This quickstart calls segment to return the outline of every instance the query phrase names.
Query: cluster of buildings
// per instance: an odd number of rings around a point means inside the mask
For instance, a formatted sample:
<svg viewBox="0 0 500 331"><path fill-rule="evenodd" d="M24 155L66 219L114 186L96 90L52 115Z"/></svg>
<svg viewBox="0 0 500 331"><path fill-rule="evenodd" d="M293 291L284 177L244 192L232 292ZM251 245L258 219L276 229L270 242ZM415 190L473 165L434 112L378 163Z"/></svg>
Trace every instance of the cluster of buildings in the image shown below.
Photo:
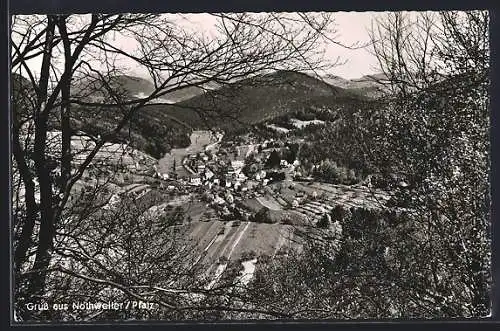
<svg viewBox="0 0 500 331"><path fill-rule="evenodd" d="M188 160L184 163L191 175L189 177L189 183L194 186L204 185L210 188L215 185L219 185L227 187L237 188L241 188L248 178L243 172L242 170L245 164L243 160L224 158L214 155L209 156L205 154L199 155L190 155Z"/></svg>
<svg viewBox="0 0 500 331"><path fill-rule="evenodd" d="M267 171L263 169L266 162L272 150L285 148L283 142L271 140L267 140L258 145L253 145L252 148L247 148L247 153L243 152L239 149L243 146L236 146L230 142L226 142L217 152L207 151L189 155L183 162L183 166L187 169L190 174L186 179L191 186L204 186L210 189L215 186L220 186L233 189L238 192L245 192L257 187L265 186L269 183L270 179ZM287 160L281 159L279 166L280 169L289 168L294 168L300 165L299 160L289 164ZM248 158L251 153L252 159ZM275 169L272 171L279 171L279 169Z"/></svg>
<svg viewBox="0 0 500 331"><path fill-rule="evenodd" d="M281 150L286 148L283 141L275 141L271 139L255 144L250 144L246 141L242 142L225 141L216 148L212 148L185 156L177 166L183 168L182 172L161 173L156 170L156 177L162 179L162 183L171 186L175 183L175 189L169 188L172 193L198 192L203 196L203 200L216 210L220 216L237 214L244 219L245 208L239 208L239 201L264 195L267 186L274 178L269 178L279 173L284 177L284 172L299 165L298 161L290 164L285 160L280 160L279 166L272 169L265 169L267 160L273 150Z"/></svg>

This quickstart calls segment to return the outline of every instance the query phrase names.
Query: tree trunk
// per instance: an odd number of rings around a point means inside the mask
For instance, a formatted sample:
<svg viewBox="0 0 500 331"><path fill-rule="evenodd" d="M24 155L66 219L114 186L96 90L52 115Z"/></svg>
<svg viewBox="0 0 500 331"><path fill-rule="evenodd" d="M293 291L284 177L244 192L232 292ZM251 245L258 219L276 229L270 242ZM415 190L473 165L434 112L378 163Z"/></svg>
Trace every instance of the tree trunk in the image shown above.
<svg viewBox="0 0 500 331"><path fill-rule="evenodd" d="M23 222L23 224L18 226L22 229L20 235L17 239L17 244L14 255L14 259L16 274L20 272L22 264L27 260L27 252L31 244L31 239L37 215L37 207L35 199L35 187L32 176L23 156L24 154L19 141L19 129L14 125L13 134L13 152L19 172L25 187L25 194L24 198L26 207L26 219L16 219L16 222Z"/></svg>
<svg viewBox="0 0 500 331"><path fill-rule="evenodd" d="M66 17L64 16L58 18L58 27L63 42L64 52L65 69L60 81L61 87L61 126L62 138L61 161L60 193L64 193L66 188L66 184L69 180L71 175L71 135L70 110L71 76L73 63L71 51L71 43L68 37L66 25Z"/></svg>
<svg viewBox="0 0 500 331"><path fill-rule="evenodd" d="M35 117L35 125L36 129L35 134L34 155L35 167L40 187L40 210L41 214L38 246L37 248L35 261L29 281L28 288L28 294L35 298L43 294L47 270L50 262L50 249L52 245L54 232L52 185L49 171L46 160L46 150L48 118L47 104L46 103L51 62L55 25L55 21L53 17L49 16L46 38L41 70L37 106Z"/></svg>

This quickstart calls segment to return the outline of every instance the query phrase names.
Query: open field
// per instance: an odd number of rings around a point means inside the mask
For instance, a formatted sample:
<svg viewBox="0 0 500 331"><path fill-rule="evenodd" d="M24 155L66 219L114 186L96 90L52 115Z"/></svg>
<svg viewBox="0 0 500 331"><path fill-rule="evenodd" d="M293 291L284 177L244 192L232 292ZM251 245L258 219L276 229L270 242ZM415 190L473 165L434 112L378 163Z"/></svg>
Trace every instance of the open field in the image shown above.
<svg viewBox="0 0 500 331"><path fill-rule="evenodd" d="M361 188L356 188L348 186L314 182L309 185L297 181L296 186L296 190L305 192L310 195L314 194L315 191L317 195L324 194L327 201L337 204L345 205L349 207L358 207L378 209L388 201L390 197L389 193L379 190L372 190Z"/></svg>
<svg viewBox="0 0 500 331"><path fill-rule="evenodd" d="M253 212L257 212L263 207L265 207L255 198L251 198L253 199L247 199L242 201L243 205L247 208Z"/></svg>
<svg viewBox="0 0 500 331"><path fill-rule="evenodd" d="M291 248L300 249L295 241L293 241L293 229L290 225L274 224L268 224L249 222L243 222L235 230L231 229L227 236L223 236L223 241L222 239L216 247L217 239L211 247L215 252L208 261L204 260L209 266L206 272L217 277L224 271L227 266L229 261L240 261L244 269L243 274L242 282L246 283L252 278L255 271L255 264L260 256L264 255L273 258L281 252L285 252ZM222 260L214 257L224 257Z"/></svg>
<svg viewBox="0 0 500 331"><path fill-rule="evenodd" d="M313 124L317 125L321 125L325 124L325 122L321 120L313 120L305 121L293 118L290 121L292 125L293 125L298 128L302 128L309 125Z"/></svg>
<svg viewBox="0 0 500 331"><path fill-rule="evenodd" d="M256 199L261 205L266 207L270 209L271 210L281 210L283 209L281 205L271 196L266 194L265 196L261 197L257 197Z"/></svg>
<svg viewBox="0 0 500 331"><path fill-rule="evenodd" d="M241 258L243 254L253 252L258 256L263 254L272 256L279 247L291 247L292 226L281 224L271 224L248 222L234 223L235 221L225 223L218 221L203 222L193 221L189 226L189 237L196 243L200 250L205 252L205 256L203 262L210 264L218 260L219 257L223 256L230 260L235 261Z"/></svg>
<svg viewBox="0 0 500 331"><path fill-rule="evenodd" d="M199 201L195 201L193 202L189 202L187 203L183 206L185 210L187 215L191 217L192 221L200 221L200 220L203 216L203 215L208 209L205 203Z"/></svg>
<svg viewBox="0 0 500 331"><path fill-rule="evenodd" d="M110 165L123 165L129 170L143 170L154 165L156 161L154 158L147 154L122 143L116 143L106 142L99 150L93 159L92 164L104 163ZM80 135L75 135L71 137L71 151L74 156L72 160L76 166L84 162L96 145L94 141L87 135L82 134ZM62 143L62 134L60 130L47 131L47 141L48 149L47 154L52 155L55 157L60 157L60 147Z"/></svg>

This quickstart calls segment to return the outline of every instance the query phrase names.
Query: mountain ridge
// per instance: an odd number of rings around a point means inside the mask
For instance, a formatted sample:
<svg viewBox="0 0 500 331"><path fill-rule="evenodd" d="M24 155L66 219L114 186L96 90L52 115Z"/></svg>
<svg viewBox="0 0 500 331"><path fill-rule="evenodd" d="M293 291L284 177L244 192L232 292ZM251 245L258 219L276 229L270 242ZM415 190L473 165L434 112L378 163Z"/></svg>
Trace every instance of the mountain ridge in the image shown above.
<svg viewBox="0 0 500 331"><path fill-rule="evenodd" d="M141 150L159 159L173 147L186 147L190 142L189 135L192 130L201 129L222 129L227 132L235 132L273 119L288 113L307 111L313 104L329 106L339 103L347 105L352 104L353 100L370 100L358 91L330 85L323 80L301 72L284 70L242 79L215 89L211 89L172 104L166 103L148 104L132 117L130 122L120 133L117 141L129 140L133 147ZM75 130L80 130L93 135L101 134L112 129L121 115L120 109L108 108L104 110L97 107L76 106L72 107L72 125ZM141 92L147 93L153 84L142 78L127 75L115 78L129 97Z"/></svg>

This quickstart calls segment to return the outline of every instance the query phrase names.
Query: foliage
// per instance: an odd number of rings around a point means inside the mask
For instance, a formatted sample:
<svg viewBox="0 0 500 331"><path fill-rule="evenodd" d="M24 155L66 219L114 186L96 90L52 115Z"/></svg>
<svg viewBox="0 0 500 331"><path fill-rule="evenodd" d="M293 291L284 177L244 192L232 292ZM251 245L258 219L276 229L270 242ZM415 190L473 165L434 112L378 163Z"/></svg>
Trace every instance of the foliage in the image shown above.
<svg viewBox="0 0 500 331"><path fill-rule="evenodd" d="M277 150L273 150L270 154L266 162L265 166L268 168L274 168L279 167L281 159L280 154Z"/></svg>
<svg viewBox="0 0 500 331"><path fill-rule="evenodd" d="M253 221L259 223L273 223L273 221L271 218L270 214L270 210L266 207L261 207L255 214L251 216L250 221Z"/></svg>
<svg viewBox="0 0 500 331"><path fill-rule="evenodd" d="M231 307L226 298L204 295L200 301L193 300L192 292L201 293L205 277L194 269L200 268L187 258L182 259L183 249L174 248L176 227L158 218L149 219L138 212L130 201L123 202L111 213L105 197L114 173L89 175L88 169L108 142L119 142L140 148L159 158L172 147L187 145L191 128L210 125L208 118L237 118L231 95L243 90L241 109L245 111L245 96L258 100L248 89L234 83L242 80L259 85L258 92L279 80L277 89L286 99L297 90L307 89L306 94L329 95L333 93L328 86L297 72L306 69L325 69L334 63L326 61L316 46L323 40L332 23L331 15L273 13L264 15L243 13L231 14L213 14L218 34L209 40L201 31L188 31L171 15L144 14L36 15L29 16L17 15L11 19L12 72L23 78L14 85L12 136L14 196L13 208L15 289L16 315L19 320L146 318L162 317L171 319L210 315L217 317ZM141 297L158 303L167 313L116 315L71 315L31 312L23 308L26 302L51 298L62 300L66 294L84 300L87 296L115 300ZM202 89L214 83L220 88L218 92L208 93L187 103L173 105L157 104L161 98L187 88ZM141 67L149 75L150 85L127 76L123 60ZM82 200L85 204L78 209L73 202L78 186L93 186L93 195ZM114 36L118 34L133 41L136 50L124 50ZM83 147L83 152L74 148L72 140L76 136L86 136L90 142ZM150 90L141 97L131 95L131 83ZM298 78L293 89L282 88L288 77ZM54 128L61 132L60 142L52 139ZM222 288L232 288L235 284L222 282ZM101 161L96 167L106 169L109 165ZM214 102L211 98L225 99L222 103ZM282 111L267 108L273 113Z"/></svg>
<svg viewBox="0 0 500 331"><path fill-rule="evenodd" d="M321 161L319 165L315 167L312 174L318 179L325 182L336 184L343 184L350 185L358 183L359 179L356 175L353 169L348 170L347 168L343 167L338 167L336 163L328 159L324 159L326 160Z"/></svg>
<svg viewBox="0 0 500 331"><path fill-rule="evenodd" d="M316 135L323 144L314 143L301 150L302 163L306 169L321 161L321 154L337 161L332 155L340 154L340 160L358 163L366 174L375 174L376 186L392 189L393 201L389 209L374 210L334 208L330 216L342 225L341 249L325 249L323 238L312 231L298 231L304 234L305 245L302 251L263 266L258 270L252 286L258 300L287 312L290 318L428 318L483 317L490 314L491 272L489 170L489 85L488 16L486 12L473 11L464 13L450 12L432 14L422 13L413 21L402 13L393 13L374 27L376 53L388 79L393 94L349 113L340 113L341 119L336 127L325 128ZM318 223L317 230L328 229L326 218ZM317 145L328 146L332 152L328 154Z"/></svg>

